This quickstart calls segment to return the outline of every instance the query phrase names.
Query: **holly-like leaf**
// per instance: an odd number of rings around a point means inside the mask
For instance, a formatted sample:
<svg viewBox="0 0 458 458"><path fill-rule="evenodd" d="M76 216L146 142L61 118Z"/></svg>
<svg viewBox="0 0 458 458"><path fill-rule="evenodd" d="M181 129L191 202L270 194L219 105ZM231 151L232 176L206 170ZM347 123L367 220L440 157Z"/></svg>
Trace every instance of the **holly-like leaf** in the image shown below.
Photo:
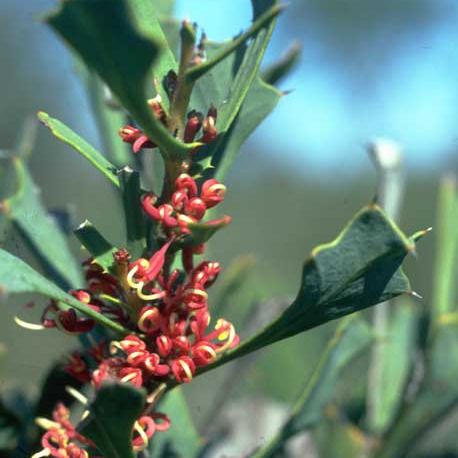
<svg viewBox="0 0 458 458"><path fill-rule="evenodd" d="M114 185L119 186L119 181L116 175L116 167L111 163L99 152L88 143L59 120L50 117L47 113L39 112L38 117L43 124L50 129L51 133L59 139L71 146L91 163L96 168L104 174Z"/></svg>
<svg viewBox="0 0 458 458"><path fill-rule="evenodd" d="M3 296L10 294L31 293L37 293L59 301L62 308L70 306L104 326L122 334L129 334L129 331L119 324L109 319L76 299L62 290L54 284L42 276L20 259L5 251L0 249L0 291Z"/></svg>
<svg viewBox="0 0 458 458"><path fill-rule="evenodd" d="M367 348L372 338L371 330L365 321L354 316L347 318L339 325L333 338L329 343L302 394L293 407L291 415L279 432L271 441L255 453L251 458L272 458L276 456L277 452L283 448L287 440L297 434L316 425L322 417L324 406L331 401L335 391L335 387L340 371L357 355Z"/></svg>
<svg viewBox="0 0 458 458"><path fill-rule="evenodd" d="M414 250L416 241L424 232L417 233L414 240L406 237L378 206L372 205L361 210L333 242L315 248L304 264L302 282L297 298L280 316L260 332L200 371L204 372L239 357L263 347L325 323L385 301L404 293L411 292L409 281L400 268L401 263L406 255Z"/></svg>
<svg viewBox="0 0 458 458"><path fill-rule="evenodd" d="M111 271L114 259L113 258L113 253L117 250L95 227L90 221L86 220L78 228L74 230L74 234L91 255L94 259L93 261L102 267L106 271Z"/></svg>
<svg viewBox="0 0 458 458"><path fill-rule="evenodd" d="M196 457L202 441L195 427L189 411L186 399L180 387L178 387L166 394L164 401L160 402L158 410L166 414L169 418L171 422L170 428L154 437L149 448L151 454L151 458L165 458L173 456L175 458L192 458Z"/></svg>
<svg viewBox="0 0 458 458"><path fill-rule="evenodd" d="M54 219L48 214L39 197L39 192L30 175L23 161L13 156L12 161L17 179L18 190L15 194L1 203L0 210L11 223L29 248L31 249L44 272L63 288L68 289L76 287L82 283L81 275L79 267L69 249L65 237Z"/></svg>
<svg viewBox="0 0 458 458"><path fill-rule="evenodd" d="M49 24L77 53L83 60L87 66L96 71L112 92L142 128L148 137L158 145L165 159L182 159L197 145L186 145L176 140L159 120L154 117L147 103L146 83L150 81L150 68L160 53L160 44L138 31L131 19L131 11L126 0L72 0L61 3L60 9L46 19Z"/></svg>
<svg viewBox="0 0 458 458"><path fill-rule="evenodd" d="M132 434L135 422L140 418L145 402L145 391L127 383L122 384L114 383L102 386L97 392L96 397L89 407L89 415L77 429L80 433L94 442L104 458L134 458L135 456L132 446Z"/></svg>

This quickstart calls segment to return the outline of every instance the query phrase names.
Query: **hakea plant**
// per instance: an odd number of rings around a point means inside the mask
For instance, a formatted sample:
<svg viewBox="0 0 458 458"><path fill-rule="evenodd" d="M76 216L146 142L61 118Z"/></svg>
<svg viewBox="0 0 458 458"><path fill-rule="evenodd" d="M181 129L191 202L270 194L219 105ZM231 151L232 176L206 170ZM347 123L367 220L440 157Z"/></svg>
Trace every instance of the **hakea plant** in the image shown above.
<svg viewBox="0 0 458 458"><path fill-rule="evenodd" d="M105 147L103 155L61 122L40 111L38 117L56 137L73 147L109 180L123 204L126 239L122 247L113 245L88 220L73 231L89 255L78 269L59 227L49 218L34 190L22 151L12 157L19 190L0 204L3 216L30 246L43 275L4 250L0 250L0 281L2 294L37 293L50 298L38 326L17 318L18 324L35 329L57 328L65 332L79 335L83 348L70 354L64 369L73 379L73 385L87 390L88 397L71 387L68 391L86 406L81 422L70 421L71 399L58 388L53 371L46 381L42 398L55 400L52 412L38 406L30 411L45 432L38 443L28 421L19 446L38 457L75 458L130 458L149 452L153 457L177 456L191 458L203 453L202 442L188 415L178 385L192 382L197 376L275 342L405 293L413 294L400 265L424 231L407 238L374 202L356 214L334 242L314 248L304 265L301 286L294 302L251 338L241 341L231 321L212 315L208 291L222 272L219 262L204 259L208 240L231 221L229 216L220 217L213 211L223 201L226 190L222 180L243 143L284 94L274 86L290 67L298 54L296 49L268 70L260 72L260 63L282 5L275 0L253 0L253 25L228 43L213 43L204 34L198 42L196 26L185 20L180 24L169 17L171 2L143 0L66 0L46 21L73 49L92 104ZM371 335L364 321L353 317L345 320L332 343L338 350L337 368L369 344ZM317 418L330 393L319 393L311 406L308 389L290 422L285 439L311 425L303 418ZM163 174L156 165L147 160L152 155L162 158ZM268 451L260 451L256 456L269 456ZM167 435L167 448L160 437Z"/></svg>

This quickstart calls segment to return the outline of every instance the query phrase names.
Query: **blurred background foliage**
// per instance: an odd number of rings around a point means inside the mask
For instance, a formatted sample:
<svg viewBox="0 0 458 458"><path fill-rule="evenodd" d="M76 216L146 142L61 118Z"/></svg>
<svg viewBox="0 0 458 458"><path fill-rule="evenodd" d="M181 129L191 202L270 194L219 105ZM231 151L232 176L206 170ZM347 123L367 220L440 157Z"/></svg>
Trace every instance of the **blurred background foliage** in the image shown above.
<svg viewBox="0 0 458 458"><path fill-rule="evenodd" d="M457 167L458 117L458 38L455 25L458 18L458 4L443 0L312 0L295 2L282 14L267 54L266 65L278 58L296 39L304 45L301 61L294 72L280 86L289 92L268 120L247 143L227 179L228 191L222 212L233 216L233 223L212 240L211 254L227 268L238 256L251 255L257 260L240 290L230 297L224 314L240 324L246 319L245 312L255 302L272 308L279 304L264 301L273 297L281 299L296 295L303 261L313 247L334 238L352 214L375 196L375 173L365 151L365 143L375 136L389 137L404 146L407 184L400 226L408 233L434 225L438 176ZM100 143L83 88L65 46L39 21L39 15L56 5L52 0L0 1L0 49L2 100L0 107L0 148L15 149L24 121L41 109L56 116L97 147ZM40 127L30 165L45 202L52 210L70 209L74 226L87 218L116 243L123 229L118 223L119 208L109 184L99 178L97 171ZM331 324L263 350L256 363L244 367L244 383L236 390L239 396L252 392L281 402L293 402L335 325ZM46 368L77 341L54 332L35 333L15 327L11 308L0 323L0 341L8 350L0 359L1 391L21 387L34 394ZM250 22L250 2L242 0L182 0L177 4L176 15L198 21L212 40L221 40L237 33ZM423 241L417 258L407 259L406 268L416 290L425 298L417 307L426 307L430 300L434 234ZM205 423L207 410L219 400L214 381L240 368L233 366L202 377L192 388L191 406L199 422ZM27 252L10 232L1 231L0 242L17 255L27 258ZM344 387L347 397L358 397L356 385ZM78 253L78 243L73 241L74 252ZM9 180L7 170L0 179Z"/></svg>

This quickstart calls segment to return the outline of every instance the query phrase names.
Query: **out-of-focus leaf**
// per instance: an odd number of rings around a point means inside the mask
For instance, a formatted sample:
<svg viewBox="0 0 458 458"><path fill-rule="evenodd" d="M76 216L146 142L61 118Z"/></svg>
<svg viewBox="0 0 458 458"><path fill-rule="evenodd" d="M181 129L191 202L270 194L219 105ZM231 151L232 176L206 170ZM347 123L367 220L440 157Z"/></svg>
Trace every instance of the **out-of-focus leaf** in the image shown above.
<svg viewBox="0 0 458 458"><path fill-rule="evenodd" d="M76 299L59 288L54 284L42 276L18 258L7 252L0 249L0 292L2 296L10 294L29 293L35 293L43 295L56 300L79 311L85 315L93 319L102 325L122 334L129 334L130 332L119 324L107 318ZM67 308L63 305L62 308Z"/></svg>
<svg viewBox="0 0 458 458"><path fill-rule="evenodd" d="M275 456L284 446L287 440L297 434L316 425L321 418L324 406L331 401L335 391L335 386L339 373L351 360L368 346L372 338L372 334L368 324L354 316L346 318L339 326L333 338L328 345L301 396L293 407L291 415L279 432L268 444L257 451L251 458L270 458Z"/></svg>
<svg viewBox="0 0 458 458"><path fill-rule="evenodd" d="M220 288L219 290L219 294L215 302L217 304L212 309L212 314L217 317L223 315L228 305L230 300L239 290L245 283L249 276L249 272L253 267L255 263L255 260L253 256L245 256L234 259L225 271L223 277L219 279Z"/></svg>
<svg viewBox="0 0 458 458"><path fill-rule="evenodd" d="M105 239L105 238L94 226L90 221L86 220L78 228L74 230L74 234L91 255L94 259L94 262L101 266L106 271L111 271L113 263L113 253L118 249Z"/></svg>
<svg viewBox="0 0 458 458"><path fill-rule="evenodd" d="M140 177L139 173L134 171L128 167L126 167L119 171L118 175L120 182L125 219L125 223L127 239L127 248L133 259L140 258L146 246L145 235L145 218L140 203L140 199L142 192L140 185Z"/></svg>
<svg viewBox="0 0 458 458"><path fill-rule="evenodd" d="M389 334L385 337L378 337L387 339L383 349L383 378L374 390L375 397L373 401L377 403L374 409L375 416L371 419L371 431L381 435L390 426L400 406L412 364L417 336L418 313L417 306L407 298L399 298L400 303L394 303L392 310L393 316L389 328Z"/></svg>
<svg viewBox="0 0 458 458"><path fill-rule="evenodd" d="M170 49L164 33L158 19L160 13L159 8L167 13L167 9L170 11L173 7L169 1L167 6L164 1L162 5L148 0L127 0L130 6L139 29L145 36L148 36L156 42L160 48L160 57L152 68L153 77L157 80L157 90L162 100L162 105L164 109L168 110L169 101L167 92L163 83L164 78L170 70L178 72L178 66L173 53Z"/></svg>
<svg viewBox="0 0 458 458"><path fill-rule="evenodd" d="M58 10L47 18L49 24L79 55L88 66L96 71L117 98L144 130L148 137L158 145L164 158L175 160L183 159L196 145L190 144L186 145L176 140L153 114L147 103L146 85L150 80L150 69L160 52L160 45L138 31L132 22L127 0L73 0L63 2Z"/></svg>
<svg viewBox="0 0 458 458"><path fill-rule="evenodd" d="M175 0L156 0L155 5L157 12L160 15L168 17L172 15L175 5Z"/></svg>
<svg viewBox="0 0 458 458"><path fill-rule="evenodd" d="M367 441L362 431L358 428L339 416L337 411L334 406L329 406L325 412L323 418L313 435L314 441L318 456L328 458L355 457L363 456Z"/></svg>
<svg viewBox="0 0 458 458"><path fill-rule="evenodd" d="M126 124L126 115L123 110L112 106L108 98L110 93L109 89L100 80L97 75L86 69L80 71L84 80L89 98L91 108L95 118L97 126L102 142L104 153L109 160L117 167L122 167L132 163L132 155L126 143L122 141L118 133L119 129Z"/></svg>
<svg viewBox="0 0 458 458"><path fill-rule="evenodd" d="M443 314L449 313L456 308L455 298L457 267L458 241L458 199L455 178L451 177L447 177L442 179L440 184L437 223L438 233L436 262L434 274L434 291L432 312L436 320Z"/></svg>
<svg viewBox="0 0 458 458"><path fill-rule="evenodd" d="M411 292L409 281L400 268L401 263L406 255L415 249L415 240L408 239L377 205L372 205L361 210L333 242L316 247L304 264L301 288L295 301L275 320L260 332L223 356L218 360L202 369L203 372L280 340L287 338L330 321L369 307L404 293ZM416 240L422 236L423 232L416 234Z"/></svg>
<svg viewBox="0 0 458 458"><path fill-rule="evenodd" d="M158 410L166 414L169 418L171 422L169 430L159 433L151 442L150 450L151 458L166 458L170 457L177 458L194 458L202 444L202 440L196 430L188 408L187 402L181 388L179 386L166 394L164 401L159 404Z"/></svg>
<svg viewBox="0 0 458 458"><path fill-rule="evenodd" d="M119 186L119 182L116 173L116 167L111 163L99 152L59 120L52 118L47 114L43 112L38 112L38 118L43 124L50 129L51 133L58 138L72 147L88 160L92 165L103 173L111 182L117 186Z"/></svg>
<svg viewBox="0 0 458 458"><path fill-rule="evenodd" d="M18 181L18 189L15 195L2 202L1 210L12 223L14 227L35 255L45 274L49 276L60 286L65 289L79 286L82 280L80 270L68 247L65 237L52 217L48 214L39 197L39 192L22 160L16 157L12 159Z"/></svg>
<svg viewBox="0 0 458 458"><path fill-rule="evenodd" d="M262 72L261 77L265 82L271 85L277 85L279 81L289 74L291 70L295 67L301 55L302 47L298 42L292 44L285 54L279 60L275 62L269 67Z"/></svg>
<svg viewBox="0 0 458 458"><path fill-rule="evenodd" d="M134 458L135 454L132 447L132 435L134 424L139 418L143 410L145 402L145 391L130 384L108 384L100 388L97 392L96 397L89 407L90 414L78 428L80 433L94 442L104 458Z"/></svg>
<svg viewBox="0 0 458 458"><path fill-rule="evenodd" d="M6 454L8 454L13 452L17 444L19 434L22 421L19 417L4 404L3 400L0 400L0 451L3 457L11 456Z"/></svg>

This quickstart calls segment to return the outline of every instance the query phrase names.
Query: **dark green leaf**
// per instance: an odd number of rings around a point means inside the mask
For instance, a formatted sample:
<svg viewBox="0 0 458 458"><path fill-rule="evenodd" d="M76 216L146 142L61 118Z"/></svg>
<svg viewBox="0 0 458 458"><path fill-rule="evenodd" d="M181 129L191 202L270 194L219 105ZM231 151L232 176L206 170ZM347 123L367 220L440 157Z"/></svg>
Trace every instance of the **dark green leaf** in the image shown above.
<svg viewBox="0 0 458 458"><path fill-rule="evenodd" d="M308 260L304 264L301 288L295 301L275 320L258 334L227 353L219 360L201 370L203 372L280 340L287 338L330 321L385 301L401 294L411 292L409 281L400 268L401 263L406 255L414 250L414 241L408 239L384 213L379 207L372 205L361 210L333 242L315 248Z"/></svg>
<svg viewBox="0 0 458 458"><path fill-rule="evenodd" d="M145 218L140 203L140 199L142 192L140 185L140 177L139 173L134 171L127 166L118 172L121 188L127 238L127 248L134 260L141 257L143 252L146 247L145 232Z"/></svg>
<svg viewBox="0 0 458 458"><path fill-rule="evenodd" d="M38 112L38 118L43 124L50 129L53 135L71 146L83 156L117 186L119 186L119 182L116 173L116 167L111 163L99 152L90 145L83 139L57 119L52 118L47 114L43 112Z"/></svg>
<svg viewBox="0 0 458 458"><path fill-rule="evenodd" d="M317 424L321 418L324 406L331 401L335 393L335 387L340 371L357 355L368 346L372 338L371 330L366 323L355 316L346 318L339 326L333 338L328 345L304 390L301 396L295 404L291 414L287 421L276 436L267 445L256 452L252 458L270 458L275 456L278 451L282 449L286 441L293 436Z"/></svg>
<svg viewBox="0 0 458 458"><path fill-rule="evenodd" d="M159 146L164 157L175 160L184 158L196 145L185 145L175 139L152 113L147 103L146 85L150 80L150 68L160 52L160 45L138 32L131 20L131 13L125 0L70 0L62 3L60 9L48 17L48 22L81 57L88 66L96 71L123 105L140 125L151 140Z"/></svg>
<svg viewBox="0 0 458 458"><path fill-rule="evenodd" d="M132 435L134 424L142 414L145 402L145 391L127 383L123 384L112 384L103 385L97 392L96 397L89 408L90 413L88 417L80 426L78 430L82 435L92 440L105 458L134 458L135 456L132 446Z"/></svg>
<svg viewBox="0 0 458 458"><path fill-rule="evenodd" d="M82 281L80 270L68 247L65 237L52 217L48 214L39 197L39 191L33 182L22 160L18 158L13 158L14 169L17 177L18 188L17 193L2 203L1 210L10 221L28 246L31 248L44 272L56 281L61 287L68 289L79 286Z"/></svg>
<svg viewBox="0 0 458 458"><path fill-rule="evenodd" d="M113 253L118 249L105 239L105 238L93 225L92 223L87 220L79 226L74 232L74 234L91 255L96 263L102 267L105 271L111 271L113 263Z"/></svg>
<svg viewBox="0 0 458 458"><path fill-rule="evenodd" d="M79 311L103 325L119 333L128 334L131 332L119 324L110 320L103 315L95 311L72 296L66 293L34 270L18 258L5 251L0 249L0 291L3 295L25 293L35 293L43 295L56 300Z"/></svg>
<svg viewBox="0 0 458 458"><path fill-rule="evenodd" d="M151 458L167 458L172 456L175 458L194 458L203 442L196 430L189 411L186 399L180 387L177 387L165 395L164 401L159 404L158 410L166 414L169 418L171 422L170 429L164 432L158 433L151 442Z"/></svg>

